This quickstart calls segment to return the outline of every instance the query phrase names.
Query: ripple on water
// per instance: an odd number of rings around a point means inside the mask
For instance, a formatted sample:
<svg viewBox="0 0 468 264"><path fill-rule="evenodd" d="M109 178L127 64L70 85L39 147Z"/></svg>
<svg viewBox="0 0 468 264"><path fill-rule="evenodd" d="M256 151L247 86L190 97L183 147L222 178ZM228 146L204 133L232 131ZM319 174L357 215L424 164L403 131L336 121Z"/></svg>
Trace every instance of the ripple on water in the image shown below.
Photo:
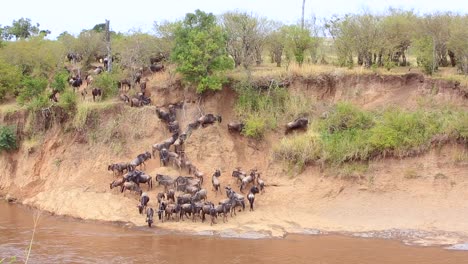
<svg viewBox="0 0 468 264"><path fill-rule="evenodd" d="M468 243L464 243L460 244L456 244L448 247L446 247L446 249L453 250L468 251Z"/></svg>

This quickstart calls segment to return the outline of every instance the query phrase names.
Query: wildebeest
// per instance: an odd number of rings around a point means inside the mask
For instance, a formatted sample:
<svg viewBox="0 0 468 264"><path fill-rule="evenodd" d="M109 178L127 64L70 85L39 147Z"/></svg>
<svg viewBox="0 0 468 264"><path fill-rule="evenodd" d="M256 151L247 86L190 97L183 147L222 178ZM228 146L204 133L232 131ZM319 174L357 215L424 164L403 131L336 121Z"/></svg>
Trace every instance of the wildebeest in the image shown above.
<svg viewBox="0 0 468 264"><path fill-rule="evenodd" d="M137 205L140 214L143 214L144 210L146 211L146 208L148 203L150 199L148 194L146 193L142 193L140 199L140 204Z"/></svg>
<svg viewBox="0 0 468 264"><path fill-rule="evenodd" d="M294 130L301 129L307 129L308 123L309 122L307 118L303 117L302 118L298 118L295 120L287 124L286 127L285 133L287 134Z"/></svg>
<svg viewBox="0 0 468 264"><path fill-rule="evenodd" d="M244 177L241 181L240 191L243 192L243 188L247 186L249 183L253 183L255 181L256 171L257 170L252 170L249 176Z"/></svg>
<svg viewBox="0 0 468 264"><path fill-rule="evenodd" d="M121 186L126 182L125 178L122 177L122 178L117 179L110 183L110 189L117 188L115 187Z"/></svg>
<svg viewBox="0 0 468 264"><path fill-rule="evenodd" d="M156 181L157 181L159 185L163 185L165 189L166 192L167 190L167 188L170 187L175 187L175 183L174 179L169 176L164 175L160 174L156 174Z"/></svg>
<svg viewBox="0 0 468 264"><path fill-rule="evenodd" d="M220 183L218 179L219 178L214 175L216 174L213 174L212 178L212 182L213 188L215 192L216 197L217 195L218 194L216 193L221 192Z"/></svg>
<svg viewBox="0 0 468 264"><path fill-rule="evenodd" d="M247 197L248 200L250 205L250 211L253 211L254 209L253 204L254 206L255 194L259 193L259 190L257 186L252 186L250 190L250 192Z"/></svg>
<svg viewBox="0 0 468 264"><path fill-rule="evenodd" d="M141 171L135 170L128 173L123 177L125 178L127 182L133 182L137 184L139 186L140 183L147 183L148 185L148 190L153 188L152 179L153 178L149 175L148 175Z"/></svg>
<svg viewBox="0 0 468 264"><path fill-rule="evenodd" d="M165 200L166 196L165 197L165 193L159 193L158 192L157 197L158 204L161 204L162 201Z"/></svg>
<svg viewBox="0 0 468 264"><path fill-rule="evenodd" d="M225 187L226 191L226 194L230 201L232 208L231 206L231 211L233 211L235 215L236 213L235 211L236 207L242 207L243 211L245 209L245 205L244 196L238 194L229 187Z"/></svg>
<svg viewBox="0 0 468 264"><path fill-rule="evenodd" d="M136 97L134 97L130 99L130 106L133 107L141 107L145 105L150 105L151 103L151 98L145 96L141 93Z"/></svg>
<svg viewBox="0 0 468 264"><path fill-rule="evenodd" d="M172 218L174 219L173 215L177 217L180 210L180 205L176 204L168 204L165 208L165 213L167 221L168 219L169 221L171 217Z"/></svg>
<svg viewBox="0 0 468 264"><path fill-rule="evenodd" d="M146 168L145 160L146 161L152 158L152 154L147 151L147 152L140 154L129 164L136 168L138 166L142 167L143 164Z"/></svg>
<svg viewBox="0 0 468 264"><path fill-rule="evenodd" d="M121 94L120 93L119 98L126 103L129 103L130 102L130 98L126 95L125 94Z"/></svg>
<svg viewBox="0 0 468 264"><path fill-rule="evenodd" d="M222 121L222 117L219 115L207 114L202 116L197 120L199 124L203 127L205 127L210 124L214 124L217 120L220 124Z"/></svg>
<svg viewBox="0 0 468 264"><path fill-rule="evenodd" d="M98 95L100 99L101 97L102 99L102 90L99 88L94 88L92 89L93 101L95 101L95 99Z"/></svg>
<svg viewBox="0 0 468 264"><path fill-rule="evenodd" d="M113 171L114 175L118 174L122 174L126 171L131 171L132 169L131 165L129 163L125 163L123 162L121 163L117 163L108 165L108 169L109 171Z"/></svg>
<svg viewBox="0 0 468 264"><path fill-rule="evenodd" d="M122 184L121 190L122 194L125 190L130 190L136 192L141 195L142 191L138 184L137 184L134 182L129 182L127 181Z"/></svg>
<svg viewBox="0 0 468 264"><path fill-rule="evenodd" d="M177 195L176 203L181 205L183 204L190 203L191 199L192 196L189 194L183 194L178 196Z"/></svg>
<svg viewBox="0 0 468 264"><path fill-rule="evenodd" d="M172 200L172 202L175 202L175 190L173 189L169 189L167 193L167 195L166 195L168 200Z"/></svg>
<svg viewBox="0 0 468 264"><path fill-rule="evenodd" d="M231 122L227 124L228 130L228 131L232 133L234 132L238 132L238 133L242 132L243 129L245 125L243 122Z"/></svg>
<svg viewBox="0 0 468 264"><path fill-rule="evenodd" d="M49 94L49 100L54 102L58 102L57 96L56 96L59 91L55 89L54 88L52 92L50 96Z"/></svg>
<svg viewBox="0 0 468 264"><path fill-rule="evenodd" d="M156 113L159 119L160 119L167 123L171 122L176 120L176 115L165 110L160 108L156 108Z"/></svg>
<svg viewBox="0 0 468 264"><path fill-rule="evenodd" d="M78 53L69 52L66 57L67 57L68 61L70 62L77 63L75 62L80 62L82 58L82 55Z"/></svg>
<svg viewBox="0 0 468 264"><path fill-rule="evenodd" d="M164 148L159 151L160 165L164 166L168 166L167 165L169 161L169 151L165 148Z"/></svg>
<svg viewBox="0 0 468 264"><path fill-rule="evenodd" d="M125 90L123 89L125 88L123 87L128 86L128 90L129 89L131 88L131 84L129 80L127 79L123 79L119 81L118 84L119 89Z"/></svg>
<svg viewBox="0 0 468 264"><path fill-rule="evenodd" d="M246 177L246 174L243 170L242 172L240 167L237 167L232 173L232 177L237 178L240 183L242 183L242 179Z"/></svg>
<svg viewBox="0 0 468 264"><path fill-rule="evenodd" d="M207 191L205 189L201 189L195 193L192 197L193 198L191 198L193 202L199 201L203 199L205 202L207 198Z"/></svg>
<svg viewBox="0 0 468 264"><path fill-rule="evenodd" d="M147 222L149 227L151 227L151 226L153 222L153 218L154 212L153 208L149 207L146 214L146 218L145 222Z"/></svg>
<svg viewBox="0 0 468 264"><path fill-rule="evenodd" d="M178 205L180 205L180 213L179 217L183 222L184 215L187 218L192 215L192 205L189 203L183 203Z"/></svg>
<svg viewBox="0 0 468 264"><path fill-rule="evenodd" d="M153 156L155 155L156 151L160 151L163 149L169 149L170 146L176 141L179 136L179 134L178 133L174 133L171 137L167 139L160 143L154 144L152 147L152 152Z"/></svg>
<svg viewBox="0 0 468 264"><path fill-rule="evenodd" d="M167 58L167 55L161 52L160 53L155 55L151 57L150 58L150 64L152 65L156 63L160 63L161 62Z"/></svg>
<svg viewBox="0 0 468 264"><path fill-rule="evenodd" d="M150 65L150 67L149 67L151 71L151 72L155 73L156 72L164 71L165 67L164 69L164 65L160 64L155 64L157 65Z"/></svg>
<svg viewBox="0 0 468 264"><path fill-rule="evenodd" d="M263 193L265 192L265 181L264 183L263 179L260 178L260 174L258 173L256 177L257 183L257 184L259 187L260 192Z"/></svg>
<svg viewBox="0 0 468 264"><path fill-rule="evenodd" d="M91 84L93 83L94 79L91 75L88 75L88 77L87 75L85 79L86 83L86 87L87 87Z"/></svg>
<svg viewBox="0 0 468 264"><path fill-rule="evenodd" d="M177 120L175 120L168 123L169 132L171 133L175 133L179 132L179 124Z"/></svg>
<svg viewBox="0 0 468 264"><path fill-rule="evenodd" d="M70 85L74 88L79 88L82 84L83 83L81 77L79 76L77 77L72 77L69 81Z"/></svg>
<svg viewBox="0 0 468 264"><path fill-rule="evenodd" d="M140 83L140 90L143 95L145 95L146 91L146 87L147 83L148 82L144 81Z"/></svg>

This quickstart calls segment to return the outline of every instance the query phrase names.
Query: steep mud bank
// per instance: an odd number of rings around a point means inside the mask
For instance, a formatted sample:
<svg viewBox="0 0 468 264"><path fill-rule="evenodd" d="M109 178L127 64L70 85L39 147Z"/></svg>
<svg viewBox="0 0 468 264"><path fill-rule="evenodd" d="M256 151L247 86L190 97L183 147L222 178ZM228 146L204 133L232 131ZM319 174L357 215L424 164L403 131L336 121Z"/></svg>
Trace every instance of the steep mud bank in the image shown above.
<svg viewBox="0 0 468 264"><path fill-rule="evenodd" d="M185 100L185 107L178 112L178 118L183 128L202 113L220 113L224 122L195 130L186 143L186 153L190 160L205 173L204 188L209 191L208 199L216 203L226 196L212 193L210 178L216 167L222 170L221 187L231 186L239 190L231 175L232 170L239 166L246 170L257 167L268 185L265 194L257 196L255 212L240 212L226 223L219 219L217 225L190 221L157 223L158 228L195 232L233 230L240 233L259 232L269 235L282 236L287 233L299 233L314 230L364 233L391 230L426 230L430 243L461 243L468 234L468 223L464 220L468 214L467 198L468 176L468 165L464 159L467 149L465 145L449 145L419 156L401 160L389 159L372 162L367 171L351 179L338 177L329 171L322 172L318 167L309 167L299 175L294 175L271 157L272 146L283 136L281 132L271 132L262 143L231 134L226 130L226 123L235 119L234 106L236 94L228 88L199 100L196 95L179 88L161 89L150 85L154 102L158 105ZM49 128L23 143L17 153L0 153L0 194L16 198L22 203L58 214L87 219L128 222L139 226L145 224L144 217L137 213L137 195L109 189L109 183L116 178L106 168L111 162L130 161L139 154L151 150L151 145L171 136L166 127L155 115L155 107L131 108L119 102L112 102L104 108L97 103L84 128L78 131L67 126L66 118L55 119ZM442 88L435 91L426 87L431 83L418 77L386 77L379 81L375 79L381 77L345 76L332 80L328 89L326 83L294 80L289 90L327 101L350 100L366 108L384 107L390 104L411 108L418 104L416 98L444 102L449 101L462 107L467 107L466 100L460 97L456 89ZM185 170L179 171L171 167L160 167L158 159L151 159L144 170L154 177L157 172L174 176L189 174ZM0 117L7 123L26 123L26 114L10 114ZM149 193L151 198L150 205L156 207L156 193L163 190L156 185Z"/></svg>

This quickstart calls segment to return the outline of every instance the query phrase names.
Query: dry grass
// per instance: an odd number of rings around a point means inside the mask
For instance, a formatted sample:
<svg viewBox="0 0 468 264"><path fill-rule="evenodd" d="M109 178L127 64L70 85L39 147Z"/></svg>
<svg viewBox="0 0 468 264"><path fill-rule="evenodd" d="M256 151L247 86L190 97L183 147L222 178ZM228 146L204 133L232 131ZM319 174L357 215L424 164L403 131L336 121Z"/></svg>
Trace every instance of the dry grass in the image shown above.
<svg viewBox="0 0 468 264"><path fill-rule="evenodd" d="M15 102L17 101L13 101L11 102L0 104L0 113L3 115L5 115L16 112L25 108L20 106Z"/></svg>

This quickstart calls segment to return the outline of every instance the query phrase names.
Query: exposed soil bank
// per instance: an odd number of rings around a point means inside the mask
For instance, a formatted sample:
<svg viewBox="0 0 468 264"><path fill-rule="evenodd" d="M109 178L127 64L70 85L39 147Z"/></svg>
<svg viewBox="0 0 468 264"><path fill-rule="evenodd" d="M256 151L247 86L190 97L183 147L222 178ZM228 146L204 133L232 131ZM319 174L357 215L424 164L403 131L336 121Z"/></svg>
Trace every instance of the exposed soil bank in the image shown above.
<svg viewBox="0 0 468 264"><path fill-rule="evenodd" d="M282 236L287 233L325 232L351 232L360 235L397 233L394 238L411 229L420 244L452 244L465 241L468 236L468 203L468 163L459 157L466 155L467 145L447 145L419 156L401 160L389 159L371 162L368 171L350 179L341 179L329 172L322 172L318 167L309 167L299 175L294 176L271 158L272 147L283 135L281 131L274 131L261 143L228 133L225 123L235 119L233 108L236 95L229 89L209 96L199 105L194 95L181 89L161 90L153 86L153 98L157 105L186 100L185 108L177 114L182 127L198 116L200 110L206 113L220 113L223 117L223 123L195 130L186 145L186 152L191 161L205 173L204 188L209 189L208 199L216 203L226 194L216 196L211 190L210 177L216 168L222 169L221 185L238 187L230 175L233 169L239 166L246 170L258 168L268 185L265 194L257 196L255 212L240 212L224 224L220 218L217 225L190 221L157 223L157 228L199 233L220 233L230 229L240 233L258 232L270 236ZM128 222L138 226L146 225L144 217L138 214L136 196L130 193L122 194L117 190L109 190L109 183L115 178L107 169L107 165L114 162L129 161L144 151L150 151L151 145L169 137L166 126L157 119L154 106L137 109L116 102L94 112L83 130L77 131L69 128L66 123L60 125L60 117L42 134L23 144L16 153L0 153L0 194L18 199L21 203L62 215L95 220ZM466 99L459 95L461 90L440 84L438 89L431 88L430 80L398 76L379 82L375 80L376 76L334 76L329 88L318 79L314 81L292 81L290 89L326 101L349 100L366 108L377 108L391 104L409 108L416 107L421 100L430 100L441 103L450 102L467 109ZM175 176L188 174L169 167L160 167L159 160L151 159L144 170L152 176L159 173ZM25 123L26 117L22 113L0 117L7 123ZM151 198L150 205L156 207L156 194L163 189L155 186L149 193Z"/></svg>

